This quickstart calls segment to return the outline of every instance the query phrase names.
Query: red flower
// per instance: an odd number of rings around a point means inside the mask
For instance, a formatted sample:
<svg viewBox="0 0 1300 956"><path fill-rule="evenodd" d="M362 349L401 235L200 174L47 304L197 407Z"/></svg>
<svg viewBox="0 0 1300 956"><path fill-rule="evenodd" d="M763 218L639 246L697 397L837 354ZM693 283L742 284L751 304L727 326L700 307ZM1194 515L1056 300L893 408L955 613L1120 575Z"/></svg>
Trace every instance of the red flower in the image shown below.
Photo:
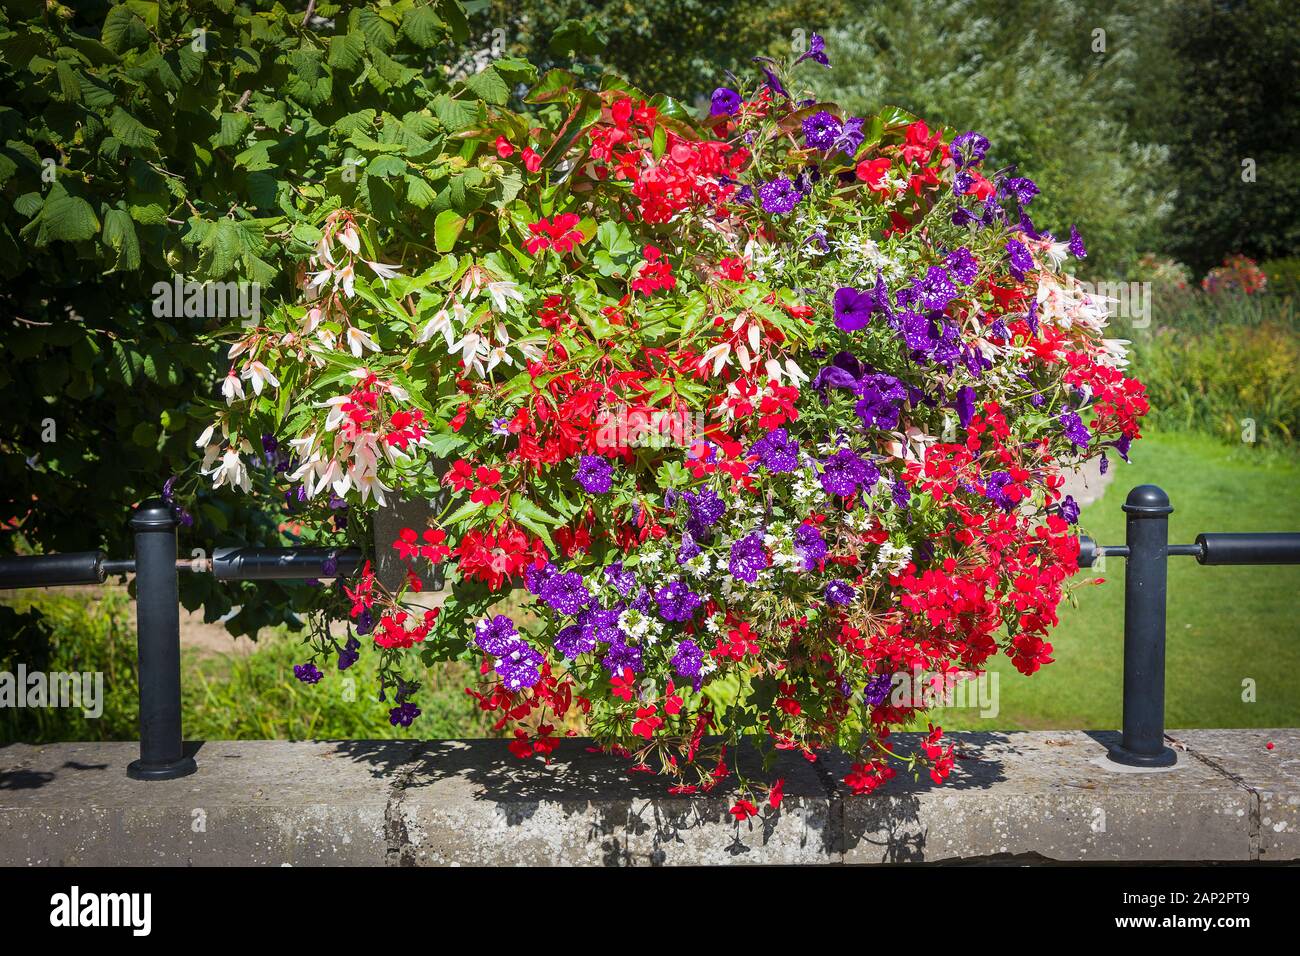
<svg viewBox="0 0 1300 956"><path fill-rule="evenodd" d="M625 668L621 674L612 676L610 680L613 696L629 702L633 699L633 687L635 680L635 673L629 668Z"/></svg>
<svg viewBox="0 0 1300 956"><path fill-rule="evenodd" d="M542 156L536 152L529 146L524 149L522 155L525 167L530 173L535 173L540 169L542 161Z"/></svg>
<svg viewBox="0 0 1300 956"><path fill-rule="evenodd" d="M754 816L757 816L759 811L755 805L748 800L741 798L731 808L729 812L734 816L737 822L742 822Z"/></svg>
<svg viewBox="0 0 1300 956"><path fill-rule="evenodd" d="M770 806L774 809L779 809L783 799L783 789L785 781L784 778L779 778L769 791L768 800Z"/></svg>
<svg viewBox="0 0 1300 956"><path fill-rule="evenodd" d="M632 727L632 732L648 740L652 738L656 729L664 724L663 719L657 716L657 708L653 705L642 708L638 708L636 712L637 720Z"/></svg>
<svg viewBox="0 0 1300 956"><path fill-rule="evenodd" d="M494 144L498 156L503 159L509 158L515 151L515 147L503 136L498 136Z"/></svg>
<svg viewBox="0 0 1300 956"><path fill-rule="evenodd" d="M530 254L535 255L542 250L551 248L560 254L569 252L583 241L584 234L576 228L581 218L575 213L566 213L555 216L552 220L542 218L528 226L533 236L526 241L525 246Z"/></svg>
<svg viewBox="0 0 1300 956"><path fill-rule="evenodd" d="M892 166L892 160L886 157L870 160L865 160L858 164L856 170L857 177L868 185L873 192L888 193L890 188L882 184L886 174Z"/></svg>

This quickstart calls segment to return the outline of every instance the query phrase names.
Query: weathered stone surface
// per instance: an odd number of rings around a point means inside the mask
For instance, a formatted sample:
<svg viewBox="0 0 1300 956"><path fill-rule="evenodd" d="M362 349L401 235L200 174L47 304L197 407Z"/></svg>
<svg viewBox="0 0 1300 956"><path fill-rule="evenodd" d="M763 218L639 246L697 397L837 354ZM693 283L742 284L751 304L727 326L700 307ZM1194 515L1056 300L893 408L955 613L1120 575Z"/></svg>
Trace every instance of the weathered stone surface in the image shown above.
<svg viewBox="0 0 1300 956"><path fill-rule="evenodd" d="M1258 801L1251 810L1253 848L1261 861L1300 860L1300 729L1274 729L1270 730L1176 730L1168 733L1175 746L1215 769L1236 778Z"/></svg>
<svg viewBox="0 0 1300 956"><path fill-rule="evenodd" d="M952 735L961 758L948 781L939 788L926 775L915 781L901 775L869 798L851 796L837 781L843 796L843 853L845 862L864 863L947 860L1030 854L1049 859L1078 861L1249 860L1249 793L1202 763L1185 759L1169 771L1150 773L1117 772L1103 762L1107 747L1119 738L1113 733L1068 731L1039 733L966 733ZM826 760L838 780L843 777L848 762L839 754ZM899 752L911 752L917 734L895 734Z"/></svg>
<svg viewBox="0 0 1300 956"><path fill-rule="evenodd" d="M737 770L751 780L785 779L782 813L737 823L728 811L736 799L735 775L711 793L679 797L666 793L666 783L649 774L627 772L628 761L586 751L587 741L566 741L548 765L514 758L501 740L436 742L423 752L403 793L400 809L409 843L409 861L422 864L462 863L500 865L529 864L597 865L602 864L810 863L831 861L830 800L809 763L783 752L770 773L763 772L755 751L742 750Z"/></svg>
<svg viewBox="0 0 1300 956"><path fill-rule="evenodd" d="M14 745L0 748L0 864L113 865L316 865L382 863L386 855L385 816L389 790L380 755L396 765L413 749L408 741L374 743L371 759L358 764L333 743L206 742L195 753L200 772L175 781L139 782L126 778L125 767L139 752L133 743L81 743L40 746Z"/></svg>
<svg viewBox="0 0 1300 956"><path fill-rule="evenodd" d="M735 798L735 779L709 795L673 796L650 774L628 774L626 761L586 751L587 740L565 740L549 765L516 760L501 741L206 742L196 751L199 773L177 781L140 783L124 776L136 745L87 743L0 747L0 865L114 864L229 865L487 865L542 864L579 865L952 861L1004 857L1072 861L1300 860L1300 730L1176 732L1171 736L1181 758L1176 769L1152 773L1122 772L1102 760L1115 734L1078 732L970 733L952 735L962 758L945 786L900 777L871 797L854 797L839 782L848 765L843 755L827 756L814 765L787 753L766 773L751 749L729 756L750 779L786 779L783 809L739 824L727 812Z"/></svg>

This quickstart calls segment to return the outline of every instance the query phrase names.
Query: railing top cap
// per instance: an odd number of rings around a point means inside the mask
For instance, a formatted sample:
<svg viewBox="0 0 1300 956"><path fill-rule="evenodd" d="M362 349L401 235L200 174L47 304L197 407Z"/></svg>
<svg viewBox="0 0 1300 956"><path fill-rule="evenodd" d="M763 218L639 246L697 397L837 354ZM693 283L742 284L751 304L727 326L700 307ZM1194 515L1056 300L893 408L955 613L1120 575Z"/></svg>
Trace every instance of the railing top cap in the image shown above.
<svg viewBox="0 0 1300 956"><path fill-rule="evenodd" d="M171 530L178 524L172 508L160 499L151 499L142 503L133 514L129 523L132 531Z"/></svg>
<svg viewBox="0 0 1300 956"><path fill-rule="evenodd" d="M1168 496L1162 489L1155 485L1147 484L1134 487L1127 496L1123 509L1126 513L1138 516L1158 517L1168 515L1174 510L1170 503Z"/></svg>

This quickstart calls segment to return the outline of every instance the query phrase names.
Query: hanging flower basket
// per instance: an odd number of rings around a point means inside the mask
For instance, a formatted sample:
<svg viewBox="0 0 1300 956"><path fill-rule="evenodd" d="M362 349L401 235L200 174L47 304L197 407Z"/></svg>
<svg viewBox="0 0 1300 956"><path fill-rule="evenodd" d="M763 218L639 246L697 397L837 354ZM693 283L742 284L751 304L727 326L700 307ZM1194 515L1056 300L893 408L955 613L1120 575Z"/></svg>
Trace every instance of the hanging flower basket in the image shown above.
<svg viewBox="0 0 1300 956"><path fill-rule="evenodd" d="M1027 675L1052 661L1051 629L1076 557L1076 503L1060 494L1063 467L1113 450L1125 457L1146 408L1141 384L1124 376L1124 344L1103 338L1107 307L1087 295L1066 266L1086 254L1077 230L1059 238L1031 218L1037 186L1011 169L989 169L983 136L934 127L895 108L864 118L799 97L798 74L828 62L819 37L792 65L761 59L753 87L716 90L706 119L607 77L597 93L557 70L528 95L529 117L483 104L432 160L448 171L446 195L411 197L389 217L326 206L303 262L300 299L282 303L234 341L228 398L206 440L205 470L217 485L247 486L240 450L272 430L291 459L285 473L305 524L345 501L355 516L396 501L440 501L405 527L379 518L378 554L358 577L321 591L320 610L351 623L341 668L362 652L379 654L395 725L417 718L422 691L409 677L417 661L472 658L482 676L470 689L522 758L545 758L574 727L684 792L711 788L728 773L727 742L746 736L810 756L832 745L857 754L847 784L866 793L904 769L944 780L954 757L935 725L914 753L893 747L891 729L926 723L925 700L898 692L908 674L930 689L976 674L998 653ZM450 592L440 610L413 604L434 566L446 572ZM745 781L737 816L750 815L757 785ZM411 233L424 209L435 210L432 233ZM333 639L321 638L319 660L341 651ZM393 557L405 565L396 576L375 573ZM362 540L369 521L351 520L349 533Z"/></svg>

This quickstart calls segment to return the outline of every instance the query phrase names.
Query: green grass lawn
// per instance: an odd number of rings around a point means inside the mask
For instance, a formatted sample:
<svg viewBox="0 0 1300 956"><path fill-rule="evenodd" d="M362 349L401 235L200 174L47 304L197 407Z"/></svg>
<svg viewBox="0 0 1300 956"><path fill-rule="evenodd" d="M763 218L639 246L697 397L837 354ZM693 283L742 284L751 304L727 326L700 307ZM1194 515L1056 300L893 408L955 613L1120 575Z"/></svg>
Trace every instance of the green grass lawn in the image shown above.
<svg viewBox="0 0 1300 956"><path fill-rule="evenodd" d="M1192 558L1170 558L1167 633L1166 724L1172 728L1300 726L1300 567L1202 567ZM1300 462L1294 457L1258 454L1195 435L1166 433L1149 437L1134 446L1132 465L1115 464L1119 472L1101 500L1085 509L1080 522L1085 531L1103 544L1124 543L1123 499L1134 485L1153 482L1166 490L1176 510L1170 519L1170 543L1191 543L1199 532L1300 531ZM1029 678L1019 674L1004 657L993 666L999 679L1000 713L983 719L975 709L944 709L934 719L946 729L1113 729L1121 725L1124 561L1111 558L1101 584L1078 589L1076 607L1062 607L1061 624L1052 637L1055 662ZM1254 703L1242 700L1247 680L1254 682ZM1100 576L1094 571L1081 571L1079 580Z"/></svg>

